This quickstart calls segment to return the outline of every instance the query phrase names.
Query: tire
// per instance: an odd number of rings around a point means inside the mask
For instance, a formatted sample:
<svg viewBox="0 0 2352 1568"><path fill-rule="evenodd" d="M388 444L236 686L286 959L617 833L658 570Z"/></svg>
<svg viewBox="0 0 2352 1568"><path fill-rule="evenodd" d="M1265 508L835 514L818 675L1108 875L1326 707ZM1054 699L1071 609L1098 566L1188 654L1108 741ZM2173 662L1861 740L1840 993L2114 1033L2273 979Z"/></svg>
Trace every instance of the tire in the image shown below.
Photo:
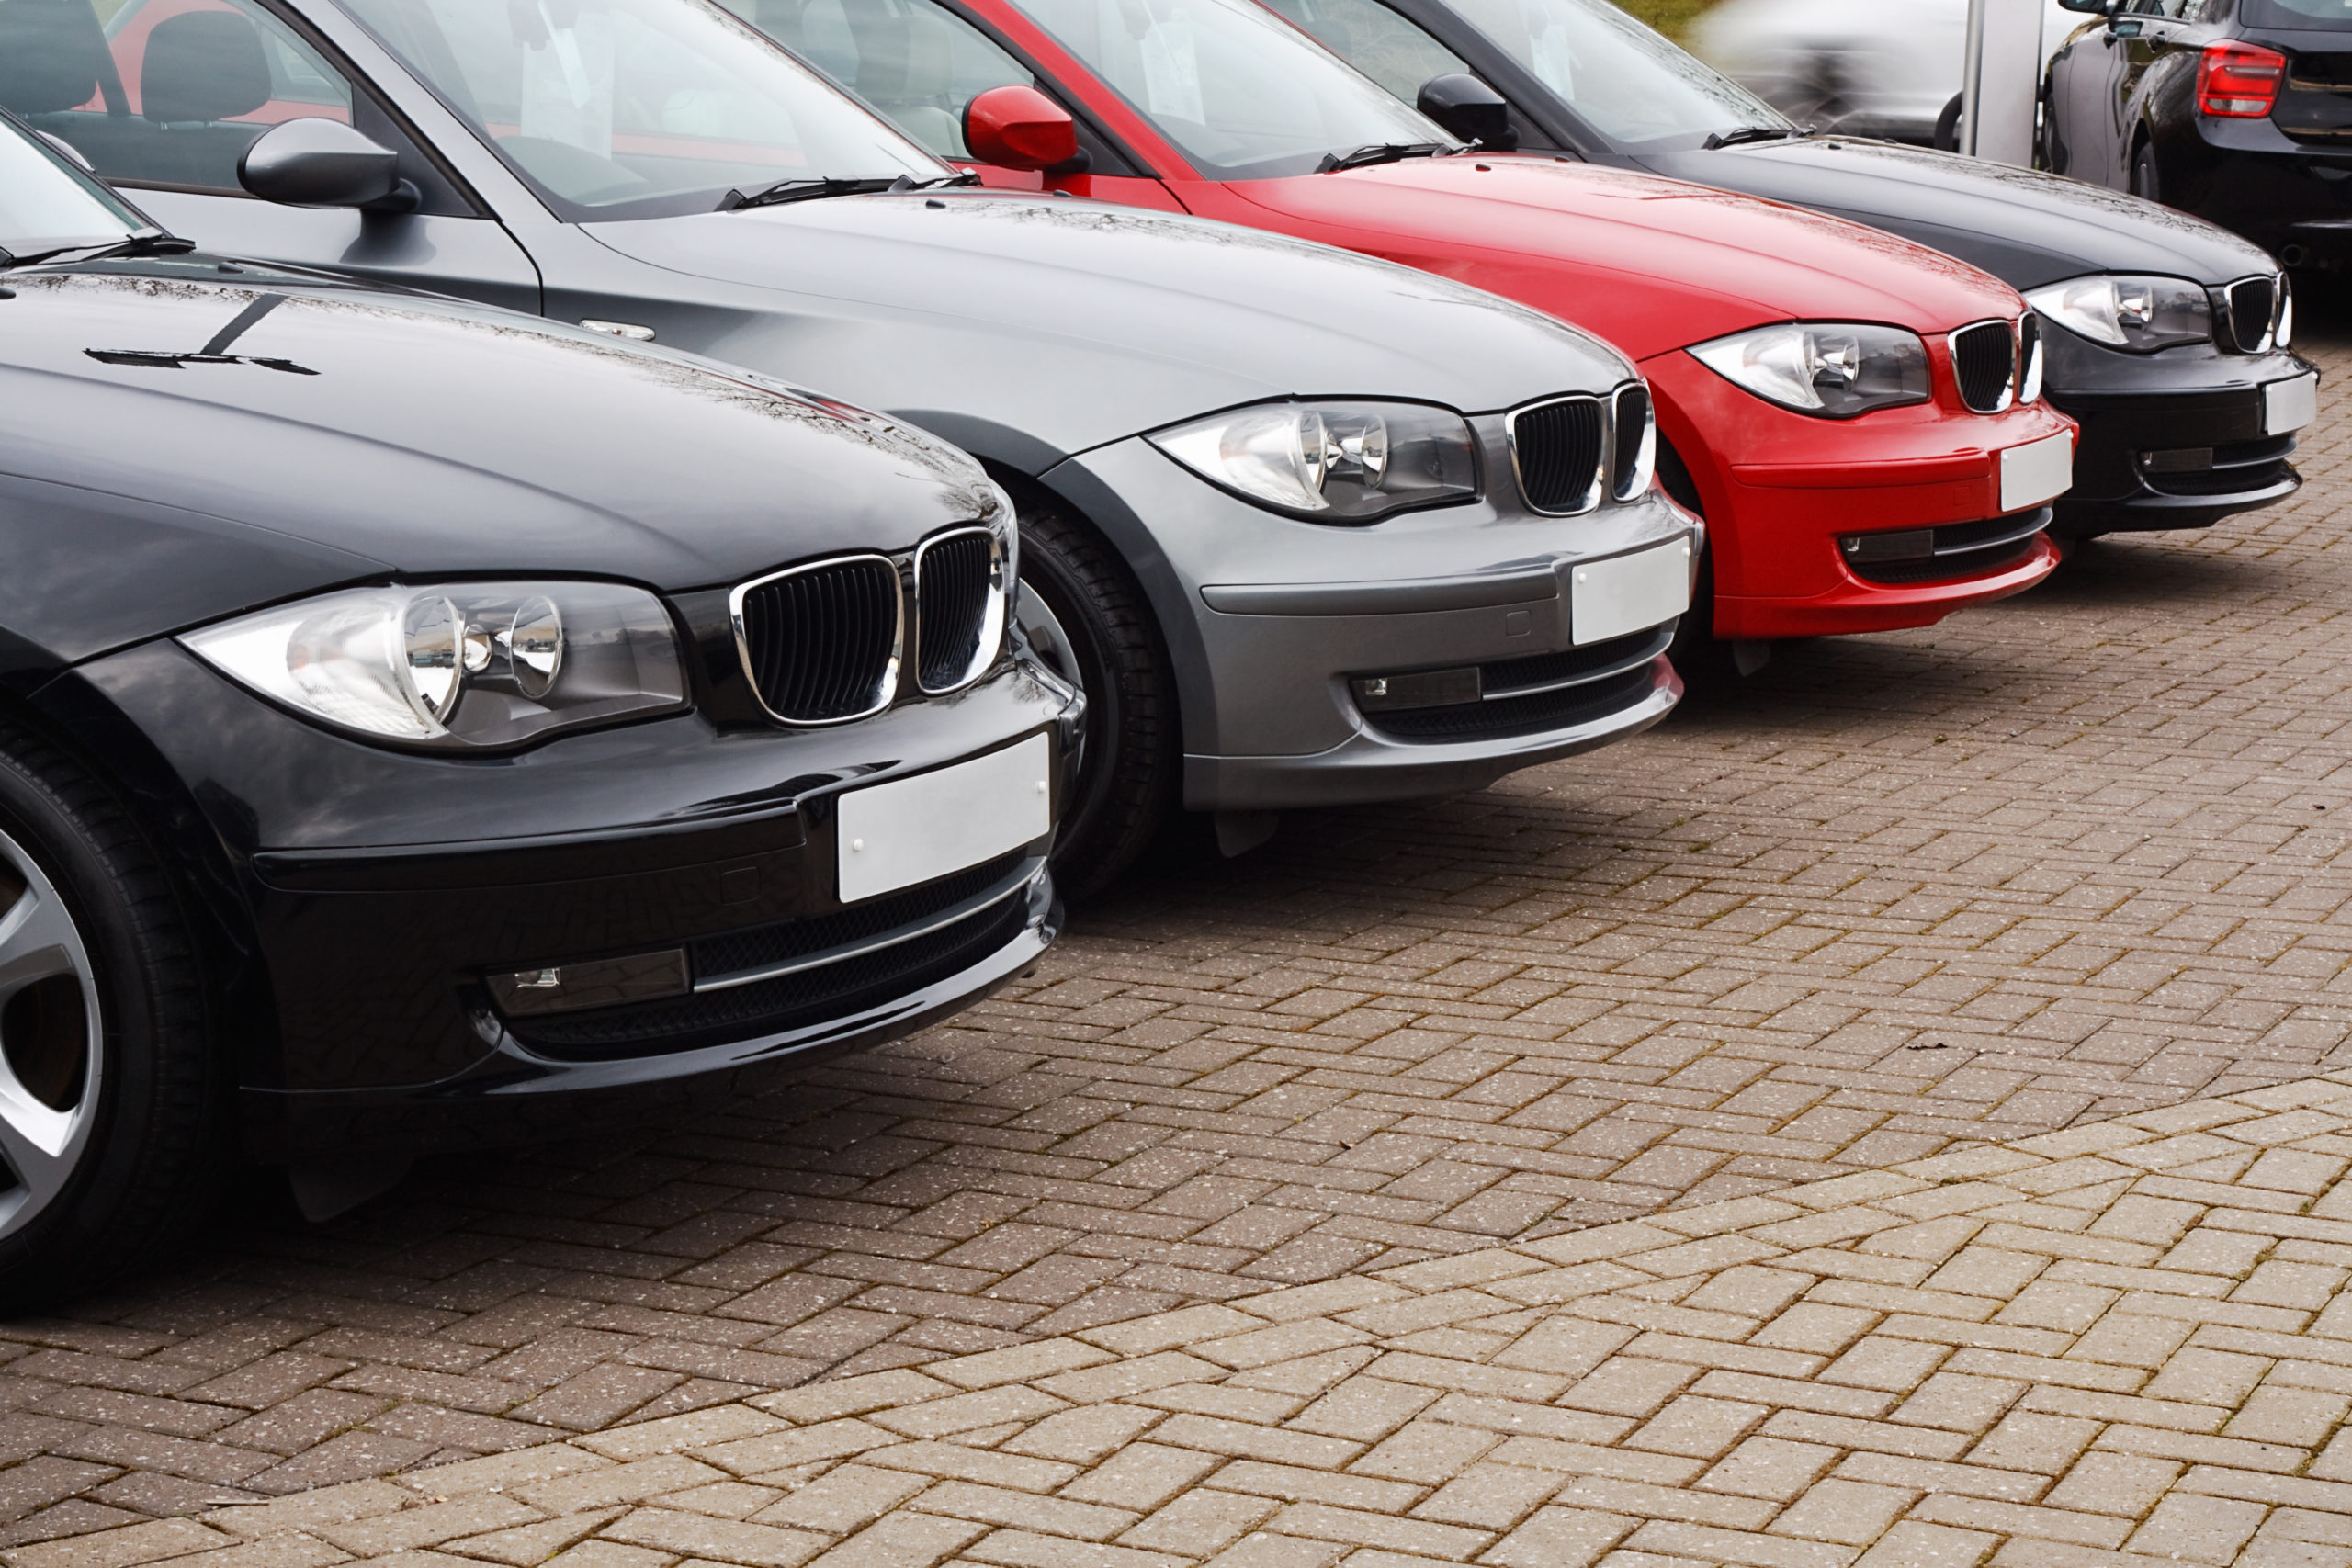
<svg viewBox="0 0 2352 1568"><path fill-rule="evenodd" d="M2134 150L2129 172L2129 193L2153 202L2161 202L2161 187L2156 161L2152 143L2143 141Z"/></svg>
<svg viewBox="0 0 2352 1568"><path fill-rule="evenodd" d="M50 742L0 720L0 1314L33 1310L95 1289L156 1258L199 1218L216 1189L227 1122L224 1072L213 1045L197 953L175 889L126 811L83 769Z"/></svg>
<svg viewBox="0 0 2352 1568"><path fill-rule="evenodd" d="M1724 687L1739 679L1731 646L1715 638L1713 631L1714 583L1713 566L1713 536L1702 546L1699 568L1690 607L1679 620L1667 655L1690 691L1702 694ZM1663 435L1657 441L1657 472L1660 485L1679 505L1703 520L1703 507L1686 464Z"/></svg>
<svg viewBox="0 0 2352 1568"><path fill-rule="evenodd" d="M1169 660L1139 586L1108 545L1059 503L1034 491L1021 497L1021 620L1040 657L1086 694L1085 750L1051 860L1057 886L1073 901L1099 893L1141 853L1177 805L1181 761L1180 728Z"/></svg>
<svg viewBox="0 0 2352 1568"><path fill-rule="evenodd" d="M1964 94L1955 94L1940 112L1932 133L1931 146L1938 151L1956 153L1959 150L1959 127L1964 109Z"/></svg>

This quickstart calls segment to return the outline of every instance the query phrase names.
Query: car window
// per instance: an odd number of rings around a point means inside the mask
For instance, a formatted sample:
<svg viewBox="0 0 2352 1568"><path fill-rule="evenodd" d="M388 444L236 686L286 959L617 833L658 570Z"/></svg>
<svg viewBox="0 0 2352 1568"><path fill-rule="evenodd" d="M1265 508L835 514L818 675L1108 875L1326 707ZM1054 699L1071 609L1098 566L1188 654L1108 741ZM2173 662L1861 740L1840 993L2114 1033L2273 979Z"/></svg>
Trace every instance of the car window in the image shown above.
<svg viewBox="0 0 2352 1568"><path fill-rule="evenodd" d="M2352 0L2243 0L2241 19L2248 25L2260 27L2342 28L2352 28Z"/></svg>
<svg viewBox="0 0 2352 1568"><path fill-rule="evenodd" d="M1265 0L1271 7L1298 26L1354 67L1406 102L1417 102L1420 87L1435 76L1470 72L1468 65L1424 30L1378 0Z"/></svg>
<svg viewBox="0 0 2352 1568"><path fill-rule="evenodd" d="M727 0L729 7L771 38L847 85L934 154L952 159L970 156L962 135L963 108L978 94L1001 85L1035 85L1034 73L964 18L927 0Z"/></svg>
<svg viewBox="0 0 2352 1568"><path fill-rule="evenodd" d="M0 0L0 103L77 148L103 178L130 185L238 193L237 164L246 148L273 124L301 117L352 122L354 96L350 82L279 19L250 0L130 0L105 17L86 0Z"/></svg>
<svg viewBox="0 0 2352 1568"><path fill-rule="evenodd" d="M1253 0L1022 0L1022 8L1105 81L1206 175L1223 178L1270 177L1313 171L1327 156L1386 143L1453 145L1446 132Z"/></svg>
<svg viewBox="0 0 2352 1568"><path fill-rule="evenodd" d="M101 186L69 166L63 156L5 117L0 117L0 251L12 260L22 261L60 248L116 243L150 226Z"/></svg>
<svg viewBox="0 0 2352 1568"><path fill-rule="evenodd" d="M1696 144L1707 136L1747 127L1784 128L1790 123L1768 105L1605 0L1455 0L1459 15L1552 90L1582 120L1623 149Z"/></svg>
<svg viewBox="0 0 2352 1568"><path fill-rule="evenodd" d="M702 0L344 0L350 9L567 219L632 218L711 210L730 189L747 194L787 179L939 179L955 173L729 13Z"/></svg>

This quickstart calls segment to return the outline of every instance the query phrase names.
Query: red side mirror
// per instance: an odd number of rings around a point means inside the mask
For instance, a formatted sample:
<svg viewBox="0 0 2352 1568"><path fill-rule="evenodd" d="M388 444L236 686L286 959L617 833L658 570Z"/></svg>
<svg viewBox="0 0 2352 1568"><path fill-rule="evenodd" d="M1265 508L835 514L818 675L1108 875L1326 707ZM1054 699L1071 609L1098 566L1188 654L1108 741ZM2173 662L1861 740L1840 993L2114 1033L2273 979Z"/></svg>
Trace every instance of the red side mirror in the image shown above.
<svg viewBox="0 0 2352 1568"><path fill-rule="evenodd" d="M964 112L964 138L973 158L989 164L1020 170L1050 170L1074 161L1079 153L1075 123L1069 113L1035 88L1025 85L1005 85L983 91L969 101Z"/></svg>

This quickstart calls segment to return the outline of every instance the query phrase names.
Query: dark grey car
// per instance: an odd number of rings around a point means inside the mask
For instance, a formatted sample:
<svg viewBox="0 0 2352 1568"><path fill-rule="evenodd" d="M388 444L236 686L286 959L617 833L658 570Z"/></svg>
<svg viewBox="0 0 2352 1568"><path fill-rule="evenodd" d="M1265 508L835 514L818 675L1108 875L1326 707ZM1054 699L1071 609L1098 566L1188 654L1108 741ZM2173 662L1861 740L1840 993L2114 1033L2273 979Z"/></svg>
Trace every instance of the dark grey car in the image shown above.
<svg viewBox="0 0 2352 1568"><path fill-rule="evenodd" d="M1447 793L1636 731L1666 715L1680 689L1661 651L1687 600L1697 525L1649 486L1647 395L1632 366L1604 344L1531 311L1436 278L1263 233L1071 200L955 189L962 177L719 8L677 0L130 0L102 27L87 0L0 0L0 100L71 144L172 229L212 248L446 289L786 375L922 425L980 457L1023 512L1024 616L1040 645L1090 695L1088 753L1056 864L1071 888L1100 885L1175 804L1216 813L1228 843L1246 842L1279 807Z"/></svg>

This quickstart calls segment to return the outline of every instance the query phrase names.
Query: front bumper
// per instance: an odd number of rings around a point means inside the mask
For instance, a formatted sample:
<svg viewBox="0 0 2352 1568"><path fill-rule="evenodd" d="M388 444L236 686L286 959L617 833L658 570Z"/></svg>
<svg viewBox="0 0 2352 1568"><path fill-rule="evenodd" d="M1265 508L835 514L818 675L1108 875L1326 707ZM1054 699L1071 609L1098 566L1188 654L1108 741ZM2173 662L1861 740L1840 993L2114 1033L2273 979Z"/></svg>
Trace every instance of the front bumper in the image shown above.
<svg viewBox="0 0 2352 1568"><path fill-rule="evenodd" d="M1679 349L1642 364L1657 398L1660 430L1690 469L1708 520L1714 587L1713 635L1730 641L1872 632L1928 625L1959 609L2016 594L2043 580L2057 564L2056 550L2031 525L2042 505L2003 511L2001 453L2068 432L2072 422L2044 402L1983 416L1933 404L1883 410L1849 422L1815 419L1776 407L1739 389ZM1850 559L1857 537L1918 536L1930 531L1937 536L1928 565L1941 560L1950 570L1857 570ZM1955 547L1983 536L2007 541L1996 551Z"/></svg>
<svg viewBox="0 0 2352 1568"><path fill-rule="evenodd" d="M245 695L172 643L162 641L94 662L80 673L162 752L223 847L274 1002L275 1048L248 1062L243 1089L248 1150L259 1157L517 1142L724 1101L786 1065L881 1043L944 1016L1029 965L1053 938L1058 919L1044 859L1051 834L979 865L850 906L836 898L835 804L848 791L925 772L1046 734L1056 801L1065 787L1080 703L1032 665L1011 659L956 698L907 704L854 726L798 731L715 724L704 712L566 738L504 760L458 760L397 753L339 739ZM670 954L685 988L594 996L563 1011L526 1009L502 976L629 967L651 953Z"/></svg>
<svg viewBox="0 0 2352 1568"><path fill-rule="evenodd" d="M1695 572L1702 527L1657 491L1574 517L1550 517L1518 508L1498 416L1479 416L1487 497L1474 503L1403 514L1369 527L1330 527L1285 519L1211 487L1139 439L1074 457L1043 477L1113 535L1142 581L1170 648L1183 711L1185 807L1198 810L1263 810L1412 798L1481 787L1511 772L1645 729L1672 709L1681 684L1660 657ZM1674 608L1623 634L1577 642L1576 569L1657 550L1671 552L1685 586ZM1427 703L1367 705L1362 682L1443 676Z"/></svg>
<svg viewBox="0 0 2352 1568"><path fill-rule="evenodd" d="M2297 446L2293 432L2274 434L2265 428L2265 386L2313 373L2315 368L2288 351L2246 355L2225 353L2211 344L2185 345L2147 355L2126 355L2053 326L2046 333L2049 399L2081 425L2074 488L2058 504L2052 533L2064 536L2206 526L2227 516L2272 504L2299 490L2302 479L2289 461Z"/></svg>

